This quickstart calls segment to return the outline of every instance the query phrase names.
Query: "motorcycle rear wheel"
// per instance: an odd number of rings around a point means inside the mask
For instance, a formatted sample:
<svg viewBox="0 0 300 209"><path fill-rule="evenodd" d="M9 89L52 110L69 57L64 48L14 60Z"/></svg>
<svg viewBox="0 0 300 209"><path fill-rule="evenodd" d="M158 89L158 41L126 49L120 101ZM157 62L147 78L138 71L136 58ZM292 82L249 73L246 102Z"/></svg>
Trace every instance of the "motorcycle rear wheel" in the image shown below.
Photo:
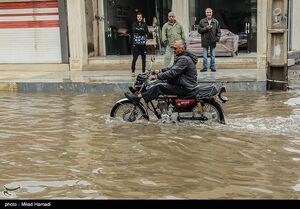
<svg viewBox="0 0 300 209"><path fill-rule="evenodd" d="M197 106L193 109L193 113L196 114L195 117L204 117L206 121L219 122L217 123L225 124L225 119L224 112L222 107L219 103L214 100L208 100L203 102L203 112L201 113L198 112L198 108Z"/></svg>
<svg viewBox="0 0 300 209"><path fill-rule="evenodd" d="M144 109L128 100L124 100L124 101L116 103L112 109L111 112L110 116L114 118L120 118L124 121L129 122L134 122L140 119L144 118L145 113Z"/></svg>

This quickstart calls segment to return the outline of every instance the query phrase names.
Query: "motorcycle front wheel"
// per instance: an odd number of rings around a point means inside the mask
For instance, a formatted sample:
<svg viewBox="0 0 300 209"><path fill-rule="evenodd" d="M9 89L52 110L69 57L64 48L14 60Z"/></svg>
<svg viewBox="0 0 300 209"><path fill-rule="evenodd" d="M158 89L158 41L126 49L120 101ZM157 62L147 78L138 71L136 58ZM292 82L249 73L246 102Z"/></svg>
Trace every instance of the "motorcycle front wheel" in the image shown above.
<svg viewBox="0 0 300 209"><path fill-rule="evenodd" d="M130 101L128 100L124 100L116 103L113 107L111 111L110 116L114 118L119 118L127 122L134 122L140 119L144 118L144 117L146 114L145 110L139 105L134 104Z"/></svg>

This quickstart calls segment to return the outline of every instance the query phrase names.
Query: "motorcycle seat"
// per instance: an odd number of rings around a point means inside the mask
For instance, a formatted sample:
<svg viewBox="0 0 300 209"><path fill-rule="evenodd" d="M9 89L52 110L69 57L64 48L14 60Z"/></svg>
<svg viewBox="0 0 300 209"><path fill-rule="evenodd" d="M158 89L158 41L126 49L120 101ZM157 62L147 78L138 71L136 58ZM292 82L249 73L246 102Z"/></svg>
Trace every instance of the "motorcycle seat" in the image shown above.
<svg viewBox="0 0 300 209"><path fill-rule="evenodd" d="M190 92L185 95L180 97L180 98L185 99L194 99L198 93L201 89L200 86L195 87L191 92Z"/></svg>
<svg viewBox="0 0 300 209"><path fill-rule="evenodd" d="M200 86L195 87L191 92L190 92L183 96L175 95L160 95L159 98L172 98L170 99L174 98L187 99L195 99L196 96L201 89Z"/></svg>
<svg viewBox="0 0 300 209"><path fill-rule="evenodd" d="M189 99L195 99L196 97L199 98L207 98L217 94L219 89L218 88L216 85L212 84L205 85L199 86L199 85L195 87L192 91L183 96L173 95L160 95L159 98L172 98Z"/></svg>

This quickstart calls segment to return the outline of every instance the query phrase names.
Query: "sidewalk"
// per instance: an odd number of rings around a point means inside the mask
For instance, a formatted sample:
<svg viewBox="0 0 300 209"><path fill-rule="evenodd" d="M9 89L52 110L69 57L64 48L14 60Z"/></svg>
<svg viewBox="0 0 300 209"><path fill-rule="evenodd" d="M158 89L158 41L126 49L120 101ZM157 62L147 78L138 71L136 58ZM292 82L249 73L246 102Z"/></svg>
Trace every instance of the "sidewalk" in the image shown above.
<svg viewBox="0 0 300 209"><path fill-rule="evenodd" d="M63 91L86 92L101 92L116 91L121 92L127 90L129 85L132 85L133 80L132 80L130 71L122 70L113 70L83 71L70 71L66 69L40 70L35 69L33 70L0 70L0 90L8 91L27 92L58 92ZM262 69L218 69L217 72L198 72L198 83L227 82L228 90L231 91L266 91L266 72ZM136 74L141 71L136 70Z"/></svg>

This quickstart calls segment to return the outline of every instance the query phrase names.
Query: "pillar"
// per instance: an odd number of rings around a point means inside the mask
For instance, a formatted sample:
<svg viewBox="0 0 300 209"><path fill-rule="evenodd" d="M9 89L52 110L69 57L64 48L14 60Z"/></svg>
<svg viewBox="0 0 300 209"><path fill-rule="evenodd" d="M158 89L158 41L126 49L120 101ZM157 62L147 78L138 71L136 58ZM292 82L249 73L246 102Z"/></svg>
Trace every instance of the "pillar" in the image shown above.
<svg viewBox="0 0 300 209"><path fill-rule="evenodd" d="M300 6L300 1L298 0L292 0L292 18L292 26L291 24L292 31L292 35L291 39L292 43L292 50L295 51L300 51L300 35L299 37L300 31L300 26L299 28L300 18L299 12Z"/></svg>
<svg viewBox="0 0 300 209"><path fill-rule="evenodd" d="M176 18L178 21L182 26L184 30L185 34L185 38L187 38L189 33L189 0L172 0L172 11L174 11L176 16Z"/></svg>
<svg viewBox="0 0 300 209"><path fill-rule="evenodd" d="M268 2L264 0L263 1L259 0L257 2L257 37L257 68L260 69L266 69L267 67L267 21L268 9L267 11L268 6Z"/></svg>
<svg viewBox="0 0 300 209"><path fill-rule="evenodd" d="M86 27L85 8L85 1L81 0L67 0L68 16L68 27L69 35L70 57L70 70L82 70L84 65L88 63L87 37Z"/></svg>

